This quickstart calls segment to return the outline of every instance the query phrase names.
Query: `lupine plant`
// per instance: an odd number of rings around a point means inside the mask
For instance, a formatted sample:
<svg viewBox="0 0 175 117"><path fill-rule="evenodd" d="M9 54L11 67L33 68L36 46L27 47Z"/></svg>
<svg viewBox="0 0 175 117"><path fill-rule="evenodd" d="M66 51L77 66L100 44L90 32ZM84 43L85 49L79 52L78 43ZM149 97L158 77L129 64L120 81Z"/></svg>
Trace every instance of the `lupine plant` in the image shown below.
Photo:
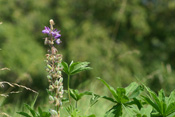
<svg viewBox="0 0 175 117"><path fill-rule="evenodd" d="M61 34L60 36L60 31L56 31L58 30L53 28L54 22L53 20L50 20L50 28L48 27L44 27L46 28L42 31L43 33L48 35L48 37L45 37L45 39L44 43L47 45L49 45L50 49L48 50L48 54L46 54L46 61L47 65L46 70L48 73L47 77L48 79L49 84L49 88L48 90L50 103L53 104L57 108L50 110L52 114L53 115L59 117L60 113L59 110L62 104L63 92L63 79L61 73L61 67L62 55L57 53L58 51L54 46L55 41L57 43L55 44L60 44L61 41L60 40Z"/></svg>
<svg viewBox="0 0 175 117"><path fill-rule="evenodd" d="M40 107L36 110L31 106L25 104L25 107L29 110L30 114L25 112L17 112L26 117L60 117L60 108L63 107L67 112L69 117L97 117L94 114L88 115L88 110L97 103L100 99L104 99L109 101L113 103L113 106L104 113L104 117L175 117L175 91L172 92L169 97L166 97L164 91L160 90L158 93L158 95L142 83L138 83L134 82L128 86L124 88L122 87L114 88L101 78L96 78L99 80L108 88L113 97L109 96L103 96L94 93L90 91L80 92L76 89L70 89L70 80L71 76L86 70L92 69L88 65L91 63L87 62L72 62L68 65L66 62L62 62L62 55L58 54L58 50L55 48L54 44L60 44L61 42L60 38L61 36L60 32L53 28L54 22L53 20L50 20L50 27L45 27L45 29L41 32L48 35L44 39L44 43L50 47L46 56L46 70L48 73L47 78L49 83L49 87L47 91L49 95L50 104L53 104L53 108L48 111L43 111ZM87 110L83 112L80 111L78 103L84 96L90 96L89 103L89 108L87 105ZM63 83L62 70L67 76L67 90L63 90ZM63 92L64 92L68 95L63 98Z"/></svg>

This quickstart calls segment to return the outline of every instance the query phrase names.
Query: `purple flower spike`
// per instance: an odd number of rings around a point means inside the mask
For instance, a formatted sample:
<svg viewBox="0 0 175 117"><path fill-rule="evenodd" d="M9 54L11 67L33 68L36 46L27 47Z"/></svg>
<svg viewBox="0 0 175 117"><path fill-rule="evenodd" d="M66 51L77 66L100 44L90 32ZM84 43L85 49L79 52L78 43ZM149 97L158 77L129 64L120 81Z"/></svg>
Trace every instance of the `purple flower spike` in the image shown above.
<svg viewBox="0 0 175 117"><path fill-rule="evenodd" d="M55 42L59 45L61 42L60 38L59 40L58 38Z"/></svg>
<svg viewBox="0 0 175 117"><path fill-rule="evenodd" d="M61 36L62 35L58 33L55 37L55 39L59 39Z"/></svg>
<svg viewBox="0 0 175 117"><path fill-rule="evenodd" d="M48 34L50 33L50 28L45 26L45 29L41 31L43 32L41 33Z"/></svg>

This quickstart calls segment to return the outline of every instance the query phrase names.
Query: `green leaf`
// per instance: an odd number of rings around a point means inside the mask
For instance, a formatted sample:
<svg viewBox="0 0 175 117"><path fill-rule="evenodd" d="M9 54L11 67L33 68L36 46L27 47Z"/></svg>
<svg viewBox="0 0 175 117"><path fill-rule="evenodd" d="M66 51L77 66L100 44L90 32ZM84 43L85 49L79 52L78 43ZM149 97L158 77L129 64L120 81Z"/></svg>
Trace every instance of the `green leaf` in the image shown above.
<svg viewBox="0 0 175 117"><path fill-rule="evenodd" d="M122 105L122 109L123 107L122 114L123 116L126 117L132 117L136 114L133 112L133 108L129 107L131 106L127 106L123 104Z"/></svg>
<svg viewBox="0 0 175 117"><path fill-rule="evenodd" d="M89 65L89 62L75 62L77 63L73 63L69 66L70 68L69 67L70 72L69 70L71 76L72 75L73 75L78 73L82 71L92 69L90 67L86 67Z"/></svg>
<svg viewBox="0 0 175 117"><path fill-rule="evenodd" d="M32 117L30 115L24 112L15 112L26 117Z"/></svg>
<svg viewBox="0 0 175 117"><path fill-rule="evenodd" d="M36 94L36 96L32 104L31 105L32 110L33 109L35 104L38 97L38 94Z"/></svg>
<svg viewBox="0 0 175 117"><path fill-rule="evenodd" d="M91 108L94 104L98 102L98 100L100 97L101 96L97 95L92 94L92 98L90 100L90 106Z"/></svg>
<svg viewBox="0 0 175 117"><path fill-rule="evenodd" d="M135 98L143 91L144 87L140 85L139 85L135 82L131 83L128 87L124 88L126 89L126 94L130 99Z"/></svg>
<svg viewBox="0 0 175 117"><path fill-rule="evenodd" d="M156 104L150 99L148 97L142 96L145 102L149 104L155 109L159 112L160 112L158 105Z"/></svg>
<svg viewBox="0 0 175 117"><path fill-rule="evenodd" d="M172 103L168 106L166 111L166 115L169 115L173 113L174 111L175 113L175 102Z"/></svg>
<svg viewBox="0 0 175 117"><path fill-rule="evenodd" d="M69 66L69 72L71 73L74 69L74 67L78 64L80 63L78 62L73 63L73 61L72 61Z"/></svg>
<svg viewBox="0 0 175 117"><path fill-rule="evenodd" d="M162 112L163 109L163 105L162 107L161 102L156 94L156 92L155 94L152 90L151 92L151 89L145 86L146 89L154 100L156 104L156 108L155 109L160 113L163 115L163 110ZM153 101L153 103L154 103L154 102Z"/></svg>
<svg viewBox="0 0 175 117"><path fill-rule="evenodd" d="M73 99L77 101L78 101L78 94L79 94L78 90L70 89L70 94Z"/></svg>
<svg viewBox="0 0 175 117"><path fill-rule="evenodd" d="M143 107L142 104L141 100L136 99L138 98L133 98L133 99L132 103L138 105L136 106L140 109Z"/></svg>
<svg viewBox="0 0 175 117"><path fill-rule="evenodd" d="M175 102L175 91L172 91L169 97L167 103L167 105L168 107L171 103Z"/></svg>
<svg viewBox="0 0 175 117"><path fill-rule="evenodd" d="M99 78L98 78L110 91L116 100L118 102L119 102L117 94L114 88L107 84L103 79Z"/></svg>
<svg viewBox="0 0 175 117"><path fill-rule="evenodd" d="M30 111L33 116L34 117L36 117L36 112L29 106L30 105L24 104L27 109L30 110Z"/></svg>
<svg viewBox="0 0 175 117"><path fill-rule="evenodd" d="M122 114L122 105L120 104L116 104L118 105L113 106L110 110L106 112L104 117L120 117Z"/></svg>
<svg viewBox="0 0 175 117"><path fill-rule="evenodd" d="M93 114L91 115L87 116L89 117L97 117Z"/></svg>
<svg viewBox="0 0 175 117"><path fill-rule="evenodd" d="M40 107L38 107L38 111L41 116L43 112L42 111Z"/></svg>
<svg viewBox="0 0 175 117"><path fill-rule="evenodd" d="M137 116L138 117L150 117L151 116L152 108L150 105L145 106L147 107L141 108L142 109L137 108L137 106L132 105L132 109L134 113L135 112ZM134 115L134 117L135 117L135 116Z"/></svg>
<svg viewBox="0 0 175 117"><path fill-rule="evenodd" d="M80 93L78 96L78 100L79 100L85 95L92 95L92 92L88 91L87 91Z"/></svg>
<svg viewBox="0 0 175 117"><path fill-rule="evenodd" d="M66 62L62 62L61 64L63 67L63 72L66 72L64 73L69 74L68 65Z"/></svg>
<svg viewBox="0 0 175 117"><path fill-rule="evenodd" d="M158 94L158 99L160 100L161 106L161 111L164 115L167 107L167 105L165 99L165 94L163 90L164 89L161 89Z"/></svg>
<svg viewBox="0 0 175 117"><path fill-rule="evenodd" d="M126 92L124 88L117 88L117 92L116 90L118 97L118 102L121 103L125 103L129 101L129 99L126 95L125 96Z"/></svg>
<svg viewBox="0 0 175 117"><path fill-rule="evenodd" d="M103 96L101 97L112 102L117 103L113 98L105 96Z"/></svg>
<svg viewBox="0 0 175 117"><path fill-rule="evenodd" d="M77 101L78 101L85 95L92 95L92 92L88 91L87 91L80 93L79 92L76 88L76 90L74 89L70 89L70 94L73 99Z"/></svg>

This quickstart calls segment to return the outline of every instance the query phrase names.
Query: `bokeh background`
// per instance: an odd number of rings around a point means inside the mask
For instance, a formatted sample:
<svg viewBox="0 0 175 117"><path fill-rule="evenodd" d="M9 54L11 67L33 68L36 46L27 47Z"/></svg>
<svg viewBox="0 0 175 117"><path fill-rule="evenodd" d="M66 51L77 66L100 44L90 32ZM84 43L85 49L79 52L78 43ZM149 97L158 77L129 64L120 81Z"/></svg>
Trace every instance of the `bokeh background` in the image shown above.
<svg viewBox="0 0 175 117"><path fill-rule="evenodd" d="M52 19L55 21L55 28L61 31L61 37L62 43L57 46L59 53L63 55L63 60L69 63L71 61L90 61L90 66L94 69L82 73L71 78L71 88L77 88L81 91L90 90L95 92L95 93L108 95L107 89L95 78L97 77L101 77L114 87L126 86L133 81L144 83L156 92L162 88L166 91L167 95L175 88L175 15L175 0L0 0L0 22L4 22L0 26L0 56L0 68L6 67L11 69L6 71L0 71L0 81L6 81L13 82L24 85L39 92L39 96L35 105L39 105L44 108L49 108L49 104L46 103L48 99L46 89L48 86L45 69L45 64L44 59L47 52L47 46L43 45L45 35L41 33L45 26L49 26L49 20ZM8 98L0 97L0 111L6 112L15 115L15 112L21 110L23 102L28 103L35 97L35 94L26 90L22 90L22 93L10 95ZM103 109L109 109L110 104L106 104L106 102L100 101L92 111L97 114L97 117L103 115ZM86 108L85 99L82 103L82 108ZM65 84L67 79L63 73ZM9 89L12 90L21 90L19 89Z"/></svg>

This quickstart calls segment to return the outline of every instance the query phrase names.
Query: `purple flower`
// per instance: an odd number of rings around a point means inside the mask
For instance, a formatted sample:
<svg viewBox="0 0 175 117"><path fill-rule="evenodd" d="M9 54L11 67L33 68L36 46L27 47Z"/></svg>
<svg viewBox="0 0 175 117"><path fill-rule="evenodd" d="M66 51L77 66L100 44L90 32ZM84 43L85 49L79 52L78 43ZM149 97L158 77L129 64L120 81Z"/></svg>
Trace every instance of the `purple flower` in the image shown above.
<svg viewBox="0 0 175 117"><path fill-rule="evenodd" d="M58 33L61 31L53 30L55 31L51 32L52 36L56 39L60 38L61 36L62 35Z"/></svg>
<svg viewBox="0 0 175 117"><path fill-rule="evenodd" d="M54 29L52 32L50 28L45 26L45 28L46 29L42 30L42 33L50 35L53 37L54 37L56 43L59 44L61 43L60 36L61 38L61 34L58 34L61 32L56 30L58 29ZM51 32L50 33L50 31L51 31Z"/></svg>
<svg viewBox="0 0 175 117"><path fill-rule="evenodd" d="M50 33L50 28L45 26L45 29L41 31L43 32L41 33L48 34Z"/></svg>
<svg viewBox="0 0 175 117"><path fill-rule="evenodd" d="M61 42L60 38L59 40L58 38L55 42L58 44L62 43Z"/></svg>

